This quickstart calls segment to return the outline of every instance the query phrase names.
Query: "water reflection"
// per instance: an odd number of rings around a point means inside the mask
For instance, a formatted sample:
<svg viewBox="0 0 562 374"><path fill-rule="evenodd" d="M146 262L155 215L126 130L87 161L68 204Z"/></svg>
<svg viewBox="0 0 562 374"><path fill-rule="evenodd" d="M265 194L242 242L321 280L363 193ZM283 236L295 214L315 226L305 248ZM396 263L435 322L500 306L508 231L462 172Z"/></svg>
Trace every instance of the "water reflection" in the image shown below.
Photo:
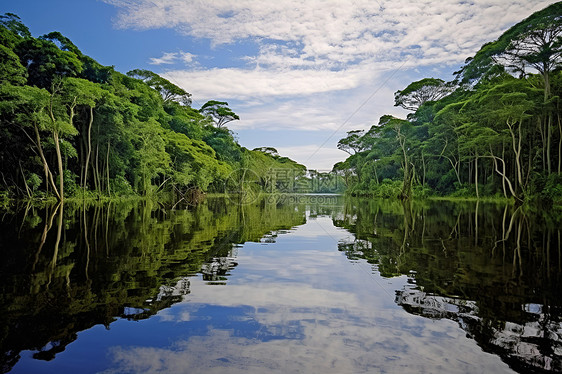
<svg viewBox="0 0 562 374"><path fill-rule="evenodd" d="M35 359L51 361L77 338L77 333L100 323L108 327L119 317L134 320L145 319L181 300L190 293L190 275L202 272L209 283L224 284L229 273L235 266L233 244L259 239L272 230L288 229L305 221L305 213L294 206L265 204L261 202L244 206L229 205L224 199L210 199L196 208L168 211L150 203L77 206L58 205L40 210L28 207L13 214L5 214L0 224L0 249L3 260L0 266L0 331L1 370L6 373L17 363L23 350L31 350Z"/></svg>
<svg viewBox="0 0 562 374"><path fill-rule="evenodd" d="M509 369L496 356L486 355L453 323L434 323L425 318L405 313L394 302L394 290L403 284L404 278L389 281L369 271L369 265L364 262L352 264L337 251L337 243L350 237L348 231L333 227L330 217L322 216L309 217L307 224L297 228L288 235L280 237L276 244L248 243L241 249L235 274L226 287L207 287L202 280L193 280L188 302L178 304L158 315L168 324L183 333L174 333L169 344L162 345L137 343L113 345L110 350L113 364L102 373L145 372L178 373L378 373L396 372L405 373L438 372L456 373L479 372L508 373Z"/></svg>
<svg viewBox="0 0 562 374"><path fill-rule="evenodd" d="M562 372L561 272L560 223L549 216L510 206L487 204L418 203L332 199L260 200L251 205L236 205L225 199L209 199L197 207L171 210L150 203L79 206L59 205L40 210L30 208L4 215L0 223L0 327L0 346L3 372L53 372L76 371L99 373L147 372L178 373L254 373L321 372L325 373L432 372Z"/></svg>
<svg viewBox="0 0 562 374"><path fill-rule="evenodd" d="M560 222L547 214L541 215L518 207L487 204L401 204L397 202L366 202L350 201L344 214L334 218L334 223L355 233L353 240L340 242L339 249L351 259L366 259L388 278L402 274L408 275L408 284L396 292L396 303L410 313L433 319L449 319L457 322L484 350L497 354L514 369L520 372L562 371L562 303Z"/></svg>

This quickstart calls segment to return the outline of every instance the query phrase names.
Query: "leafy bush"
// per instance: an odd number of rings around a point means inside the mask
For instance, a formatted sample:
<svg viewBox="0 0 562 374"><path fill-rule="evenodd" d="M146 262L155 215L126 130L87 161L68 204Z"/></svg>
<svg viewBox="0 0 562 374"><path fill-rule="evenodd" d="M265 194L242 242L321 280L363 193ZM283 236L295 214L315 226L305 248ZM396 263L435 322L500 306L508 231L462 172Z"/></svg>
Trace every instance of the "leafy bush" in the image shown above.
<svg viewBox="0 0 562 374"><path fill-rule="evenodd" d="M110 181L111 192L117 195L122 196L134 195L134 192L132 187L127 179L120 175L119 175L114 178Z"/></svg>
<svg viewBox="0 0 562 374"><path fill-rule="evenodd" d="M38 175L34 173L30 173L26 181L28 185L31 189L34 192L41 184L43 182L41 177Z"/></svg>
<svg viewBox="0 0 562 374"><path fill-rule="evenodd" d="M557 204L562 204L562 174L551 174L547 179L544 187L542 191L541 196L544 200L547 200Z"/></svg>
<svg viewBox="0 0 562 374"><path fill-rule="evenodd" d="M419 198L426 198L434 194L434 191L430 188L426 186L416 185L413 189L413 193L414 197Z"/></svg>
<svg viewBox="0 0 562 374"><path fill-rule="evenodd" d="M384 179L382 183L371 187L371 193L373 197L382 198L397 198L401 191L403 182L399 180L397 181L392 181L389 179Z"/></svg>
<svg viewBox="0 0 562 374"><path fill-rule="evenodd" d="M64 170L63 176L64 182L64 190L65 196L72 196L76 195L77 191L78 191L79 187L76 182L76 175L69 170Z"/></svg>

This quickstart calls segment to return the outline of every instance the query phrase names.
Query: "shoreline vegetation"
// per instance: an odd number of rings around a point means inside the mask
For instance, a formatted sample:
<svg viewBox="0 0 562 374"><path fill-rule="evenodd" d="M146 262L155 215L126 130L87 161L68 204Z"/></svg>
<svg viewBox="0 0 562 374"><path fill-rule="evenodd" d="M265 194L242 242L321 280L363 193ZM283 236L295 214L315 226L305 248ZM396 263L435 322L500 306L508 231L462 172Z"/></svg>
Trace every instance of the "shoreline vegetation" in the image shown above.
<svg viewBox="0 0 562 374"><path fill-rule="evenodd" d="M334 170L344 177L350 195L381 197L396 196L403 199L436 195L463 198L501 197L521 203L542 203L562 205L562 109L560 99L562 95L562 2L558 2L534 14L510 28L496 40L487 43L456 72L451 82L436 78L423 78L394 93L395 105L411 111L405 120L387 114L368 130L351 130L338 142L338 148L350 154L347 159L335 165Z"/></svg>
<svg viewBox="0 0 562 374"><path fill-rule="evenodd" d="M136 69L124 74L85 55L66 37L57 31L34 38L16 14L8 13L0 16L0 207L22 201L53 203L59 201L109 201L128 199L154 199L160 201L195 202L207 195L237 193L250 196L260 193L333 193L374 198L503 201L519 205L539 203L562 206L562 124L560 100L562 93L562 1L533 14L509 29L495 41L487 43L456 72L452 81L426 77L394 93L395 105L411 111L406 120L386 115L368 130L352 130L338 142L338 148L350 154L346 160L335 164L331 173L321 173L280 155L275 148L263 147L251 150L239 145L227 124L240 118L224 101L210 100L198 109L192 107L191 94L151 71Z"/></svg>
<svg viewBox="0 0 562 374"><path fill-rule="evenodd" d="M227 124L240 118L224 101L210 100L198 109L192 107L191 94L151 71L136 69L122 75L111 66L104 66L82 52L69 39L56 31L34 38L16 14L7 13L0 17L0 201L15 199L64 201L72 198L102 200L118 196L155 197L165 195L179 200L206 193L246 190L275 190L275 184L315 181L323 178L322 173L310 173L305 166L279 154L275 148L263 147L251 150L239 145Z"/></svg>

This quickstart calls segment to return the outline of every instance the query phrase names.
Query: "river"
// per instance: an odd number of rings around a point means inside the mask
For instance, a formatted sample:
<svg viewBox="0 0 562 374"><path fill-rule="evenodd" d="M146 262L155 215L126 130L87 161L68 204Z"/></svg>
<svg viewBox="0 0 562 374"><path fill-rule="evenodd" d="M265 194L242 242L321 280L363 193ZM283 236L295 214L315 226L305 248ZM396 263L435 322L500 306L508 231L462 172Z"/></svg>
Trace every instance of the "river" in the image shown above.
<svg viewBox="0 0 562 374"><path fill-rule="evenodd" d="M562 372L562 269L560 220L549 212L493 203L412 202L354 199L333 195L268 196L241 204L227 198L209 197L197 206L169 207L148 202L52 206L42 209L24 206L2 212L0 224L0 343L2 372L19 373L492 373Z"/></svg>

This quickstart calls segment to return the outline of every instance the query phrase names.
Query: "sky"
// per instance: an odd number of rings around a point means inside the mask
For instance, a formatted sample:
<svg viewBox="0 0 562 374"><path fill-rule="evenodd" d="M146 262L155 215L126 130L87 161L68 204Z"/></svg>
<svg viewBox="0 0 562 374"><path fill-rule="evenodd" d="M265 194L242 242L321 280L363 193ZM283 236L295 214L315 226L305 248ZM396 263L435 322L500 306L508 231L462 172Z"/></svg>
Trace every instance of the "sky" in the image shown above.
<svg viewBox="0 0 562 374"><path fill-rule="evenodd" d="M0 13L16 13L35 37L57 30L73 41L83 53L124 73L133 69L149 69L193 94L193 107L199 108L208 100L226 101L241 119L227 124L241 145L250 149L264 146L276 148L282 156L289 157L311 169L331 170L334 163L345 159L348 154L337 149L337 143L348 131L369 128L384 114L405 118L408 112L394 105L394 93L414 81L428 77L452 80L454 72L485 43L494 40L511 26L556 1L547 0L208 0L1 0Z"/></svg>

